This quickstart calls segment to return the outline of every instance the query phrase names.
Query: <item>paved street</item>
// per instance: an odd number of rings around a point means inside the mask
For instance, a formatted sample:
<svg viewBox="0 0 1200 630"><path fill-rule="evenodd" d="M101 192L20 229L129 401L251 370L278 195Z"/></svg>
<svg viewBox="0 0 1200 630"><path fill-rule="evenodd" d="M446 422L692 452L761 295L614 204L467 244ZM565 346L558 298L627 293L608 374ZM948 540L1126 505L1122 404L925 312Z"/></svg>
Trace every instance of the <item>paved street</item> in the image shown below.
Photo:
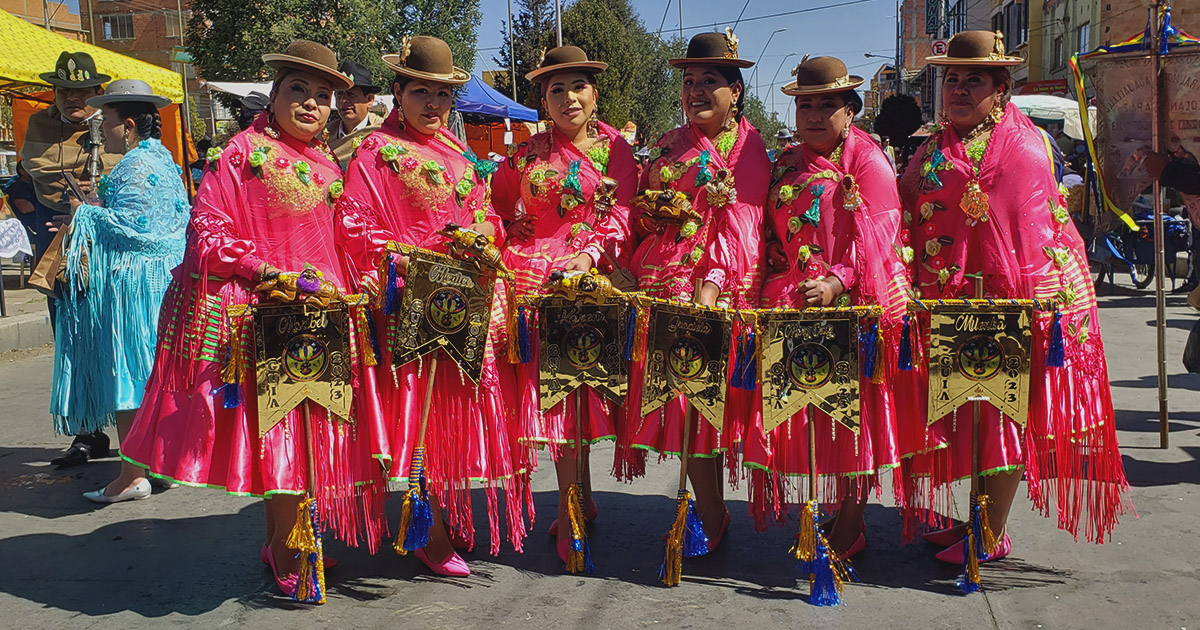
<svg viewBox="0 0 1200 630"><path fill-rule="evenodd" d="M321 608L299 607L275 596L272 580L257 559L262 535L261 502L201 489L157 490L150 500L96 508L79 495L99 487L117 474L116 458L57 473L47 463L69 440L54 437L46 411L51 361L46 351L19 353L0 360L0 611L0 628L137 628L165 626L341 627L438 628L871 628L1115 628L1174 629L1200 627L1200 582L1195 543L1200 532L1197 484L1200 480L1200 376L1184 373L1179 357L1195 315L1178 295L1169 297L1167 342L1171 392L1171 449L1158 450L1152 293L1122 292L1102 298L1101 315L1123 451L1138 517L1127 516L1106 545L1077 544L1031 510L1022 493L1009 524L1015 550L1010 558L981 568L985 592L963 597L953 585L958 569L938 564L925 544L900 545L900 519L891 507L874 503L868 508L868 549L853 562L863 582L847 587L844 607L820 610L806 604L808 587L786 554L794 527L755 535L745 509L744 490L728 492L734 522L724 545L710 557L685 561L683 584L671 590L658 585L662 533L672 517L676 464L651 465L647 478L626 486L599 474L611 459L611 447L597 449L593 467L601 515L590 538L598 573L585 577L563 575L545 527L553 517L554 476L546 469L534 477L539 520L522 556L507 548L497 559L479 551L465 555L475 574L467 579L433 578L415 559L326 544L341 566L328 572L329 602ZM398 520L399 499L388 503L392 524Z"/></svg>

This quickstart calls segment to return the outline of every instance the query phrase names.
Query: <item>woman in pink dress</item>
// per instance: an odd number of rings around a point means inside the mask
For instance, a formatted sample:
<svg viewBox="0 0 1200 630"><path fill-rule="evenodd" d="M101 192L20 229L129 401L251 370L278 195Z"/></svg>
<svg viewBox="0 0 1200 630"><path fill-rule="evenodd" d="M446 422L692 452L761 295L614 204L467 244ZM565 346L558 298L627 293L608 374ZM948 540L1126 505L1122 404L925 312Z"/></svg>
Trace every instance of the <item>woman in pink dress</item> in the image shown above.
<svg viewBox="0 0 1200 630"><path fill-rule="evenodd" d="M431 36L406 37L400 54L383 56L384 63L396 73L391 89L397 105L380 129L362 141L347 169L345 191L337 205L340 235L360 277L374 278L391 242L446 253L445 237L436 233L450 222L493 236L500 219L492 212L488 182L496 163L480 160L444 127L453 101L453 87L468 82L469 74L453 65L450 49L443 41ZM504 485L510 540L519 551L524 534L525 487L515 476L522 472L513 465L508 424L510 417L499 383L498 367L494 333L486 348L480 384L470 383L454 361L443 357L437 367L425 440L424 465L435 516L428 545L414 554L434 572L444 575L469 575L469 568L452 546L448 525L458 546L474 545L469 486L472 481L482 482L487 492L492 554L500 551L498 487ZM430 373L428 356L393 370L390 362L398 315L380 315L376 316L385 357L376 369L383 412L390 426L392 465L388 475L394 482L408 480ZM401 276L407 270L407 256L394 257ZM492 320L493 331L504 322L496 306Z"/></svg>
<svg viewBox="0 0 1200 630"><path fill-rule="evenodd" d="M590 271L594 266L610 272L629 256L629 201L636 192L638 173L630 147L616 129L598 120L596 75L608 65L588 59L584 51L571 45L548 50L539 68L525 76L539 86L543 108L554 124L517 147L493 179L493 202L499 215L510 223L504 262L516 275L517 294L539 294L552 271ZM577 454L574 446L578 436L585 445L615 438L620 407L589 388L580 388L550 410L540 411L538 361L517 365L518 441L549 446L556 467L560 495L558 518L550 525L550 535L557 536L559 522L567 523L567 489L576 479ZM588 474L583 480L583 510L589 521L597 515ZM583 435L576 436L578 396L584 396ZM556 546L565 563L571 538L562 535ZM533 336L533 356L537 357L537 336ZM585 460L585 472L591 473Z"/></svg>
<svg viewBox="0 0 1200 630"><path fill-rule="evenodd" d="M898 465L896 442L896 409L891 393L897 342L907 299L903 265L897 247L901 218L895 176L880 147L851 122L863 105L855 90L864 79L849 75L844 62L831 56L804 59L794 72L796 79L781 90L795 99L797 143L777 155L766 209L768 233L767 256L771 271L764 284L760 307L798 309L813 306L882 305L887 313L879 320L862 320L864 334L877 324L884 348L874 374L860 375L861 423L856 433L819 410L812 420L804 409L764 435L760 407L745 442L745 464L752 468L750 489L756 525L762 527L769 518L782 523L790 476L810 475L808 421L816 422L816 467L826 501L842 503L829 535L830 547L844 559L865 548L863 513L869 488L878 486L878 473Z"/></svg>
<svg viewBox="0 0 1200 630"><path fill-rule="evenodd" d="M664 134L655 147L640 183L641 189L678 191L687 194L702 220L668 227L661 233L646 234L633 255L630 269L638 278L639 290L654 297L709 306L752 308L757 305L760 280L759 260L763 245L761 232L762 210L769 181L770 165L763 141L750 122L741 116L744 88L741 70L754 64L737 56L737 38L728 30L724 33L700 33L690 40L686 57L669 61L683 70L682 103L688 123ZM740 436L755 394L730 388L722 432L697 415L690 428L688 476L692 483L698 513L713 550L728 526L719 458ZM682 396L641 419L634 412L622 432L621 446L681 455L684 429L689 406ZM631 370L629 404L633 410L640 406L645 361L638 361Z"/></svg>
<svg viewBox="0 0 1200 630"><path fill-rule="evenodd" d="M982 405L979 454L983 493L990 497L989 522L999 544L986 560L1003 558L1011 549L1005 521L1023 475L1032 501L1043 514L1057 514L1059 527L1078 537L1082 517L1087 539L1103 542L1125 509L1127 484L1120 457L1095 297L1082 240L1072 224L1053 174L1049 148L1042 133L1009 100L1012 84L1008 69L1022 60L1006 56L1001 37L989 31L965 31L951 39L946 55L927 59L946 68L943 89L944 123L912 159L899 188L914 250L913 285L923 298L982 297L1055 300L1058 313L1035 311L1027 424L1023 426L986 404ZM972 474L972 409L967 405L925 427L924 421L900 433L911 507L949 509L950 483ZM926 534L928 541L950 547L936 556L947 563L963 563L963 526ZM1055 319L1059 320L1063 345L1047 356ZM925 339L929 319L921 318L921 333L913 339ZM913 366L923 372L925 362L914 351ZM926 393L913 402L925 410Z"/></svg>
<svg viewBox="0 0 1200 630"><path fill-rule="evenodd" d="M223 488L229 494L265 496L267 533L261 560L272 567L281 592L295 592L299 560L285 542L296 520L298 504L305 493L316 493L323 523L351 545L362 537L373 552L386 529L381 510L387 487L376 458L386 461L389 455L371 447L380 428L367 396L355 396L355 418L341 419L310 403L312 424L305 428L300 406L260 436L254 383L252 326L229 316L233 307L259 303L254 289L262 281L312 266L336 289L347 291L347 276L335 246L332 201L341 191L341 171L319 137L329 114L333 92L352 83L337 71L336 55L323 45L298 39L281 54L264 55L263 60L276 71L269 112L231 140L223 151L210 155L209 168L194 202L185 257L164 299L155 365L142 405L122 446L122 455L132 463L148 468L152 475L188 485ZM315 488L309 485L306 433L310 431L316 456ZM222 374L244 372L229 384Z"/></svg>

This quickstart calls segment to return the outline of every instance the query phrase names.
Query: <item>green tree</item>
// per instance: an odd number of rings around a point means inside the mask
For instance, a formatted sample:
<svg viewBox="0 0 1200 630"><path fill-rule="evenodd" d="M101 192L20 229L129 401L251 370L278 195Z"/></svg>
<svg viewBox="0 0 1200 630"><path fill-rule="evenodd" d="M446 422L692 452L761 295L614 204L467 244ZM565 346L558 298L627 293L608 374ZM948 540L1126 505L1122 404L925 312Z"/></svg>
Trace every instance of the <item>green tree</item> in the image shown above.
<svg viewBox="0 0 1200 630"><path fill-rule="evenodd" d="M514 67L515 57L516 91L515 101L536 108L539 104L539 95L532 89L529 81L524 78L525 74L535 69L541 59L542 51L554 46L553 0L516 0L518 10L511 25L504 23L501 28L502 44L500 52L492 58L499 68L507 70ZM513 91L509 72L505 72L495 77L495 88L506 96L513 96ZM510 27L513 36L512 57L508 47Z"/></svg>
<svg viewBox="0 0 1200 630"><path fill-rule="evenodd" d="M281 51L294 39L307 39L328 45L344 60L355 60L370 66L381 76L388 76L380 54L398 52L403 35L414 34L434 35L446 40L454 54L456 64L470 71L474 65L478 26L481 19L480 0L276 0L264 3L253 3L242 0L192 0L193 15L188 25L188 43L200 75L209 80L242 81L267 79L271 75L261 60L261 54Z"/></svg>
<svg viewBox="0 0 1200 630"><path fill-rule="evenodd" d="M774 111L768 112L761 100L755 95L747 93L744 102L745 110L744 115L759 132L768 148L776 147L776 137L779 131L785 127Z"/></svg>

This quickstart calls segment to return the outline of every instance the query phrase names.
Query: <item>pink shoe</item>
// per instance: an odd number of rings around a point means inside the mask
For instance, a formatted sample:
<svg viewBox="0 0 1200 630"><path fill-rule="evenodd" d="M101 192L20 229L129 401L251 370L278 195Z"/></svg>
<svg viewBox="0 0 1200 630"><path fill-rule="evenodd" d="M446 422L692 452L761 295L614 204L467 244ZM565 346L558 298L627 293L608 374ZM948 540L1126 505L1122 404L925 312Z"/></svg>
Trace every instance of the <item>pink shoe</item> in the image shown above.
<svg viewBox="0 0 1200 630"><path fill-rule="evenodd" d="M290 597L294 596L297 590L298 576L296 573L292 573L285 577L280 577L276 569L272 551L269 545L265 545L266 557L268 561L268 565L275 580L277 587L283 595Z"/></svg>
<svg viewBox="0 0 1200 630"><path fill-rule="evenodd" d="M565 566L568 562L570 549L571 549L571 537L562 537L557 539L557 551L560 559Z"/></svg>
<svg viewBox="0 0 1200 630"><path fill-rule="evenodd" d="M848 560L864 550L866 549L865 533L860 532L859 536L855 540L850 547L843 552L834 552L839 559Z"/></svg>
<svg viewBox="0 0 1200 630"><path fill-rule="evenodd" d="M923 539L931 544L944 547L950 547L963 540L963 535L954 533L954 528L948 528L939 530L927 532L922 535Z"/></svg>
<svg viewBox="0 0 1200 630"><path fill-rule="evenodd" d="M584 518L586 523L593 523L598 517L598 507L593 503L590 511L585 511ZM548 536L553 537L557 537L558 533L558 519L555 519L550 525L547 531Z"/></svg>
<svg viewBox="0 0 1200 630"><path fill-rule="evenodd" d="M429 558L424 549L419 549L414 552L415 556L432 571L436 574L444 576L457 577L465 577L471 574L469 567L465 561L456 553L452 551L440 562L436 563Z"/></svg>
<svg viewBox="0 0 1200 630"><path fill-rule="evenodd" d="M960 565L964 562L963 553L963 548L965 544L965 539L935 555L937 560L950 564ZM997 545L997 549L985 559L978 561L981 563L1002 559L1011 553L1011 542L1009 537L1006 533Z"/></svg>

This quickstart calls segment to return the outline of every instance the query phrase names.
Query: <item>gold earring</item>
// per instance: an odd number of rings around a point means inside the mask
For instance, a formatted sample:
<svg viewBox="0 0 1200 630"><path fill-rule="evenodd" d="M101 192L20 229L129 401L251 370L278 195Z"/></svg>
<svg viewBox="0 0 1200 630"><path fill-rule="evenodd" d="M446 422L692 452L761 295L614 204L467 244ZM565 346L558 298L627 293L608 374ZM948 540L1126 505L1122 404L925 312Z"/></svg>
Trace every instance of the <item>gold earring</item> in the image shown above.
<svg viewBox="0 0 1200 630"><path fill-rule="evenodd" d="M726 125L726 129L731 131L735 129L738 123L737 118L738 112L738 108L735 104L730 111L730 115L727 121Z"/></svg>
<svg viewBox="0 0 1200 630"><path fill-rule="evenodd" d="M1003 117L1005 108L1000 99L997 99L989 115L989 120L994 124L999 124Z"/></svg>
<svg viewBox="0 0 1200 630"><path fill-rule="evenodd" d="M597 113L594 108L587 123L587 136L594 139L599 137L599 121Z"/></svg>

